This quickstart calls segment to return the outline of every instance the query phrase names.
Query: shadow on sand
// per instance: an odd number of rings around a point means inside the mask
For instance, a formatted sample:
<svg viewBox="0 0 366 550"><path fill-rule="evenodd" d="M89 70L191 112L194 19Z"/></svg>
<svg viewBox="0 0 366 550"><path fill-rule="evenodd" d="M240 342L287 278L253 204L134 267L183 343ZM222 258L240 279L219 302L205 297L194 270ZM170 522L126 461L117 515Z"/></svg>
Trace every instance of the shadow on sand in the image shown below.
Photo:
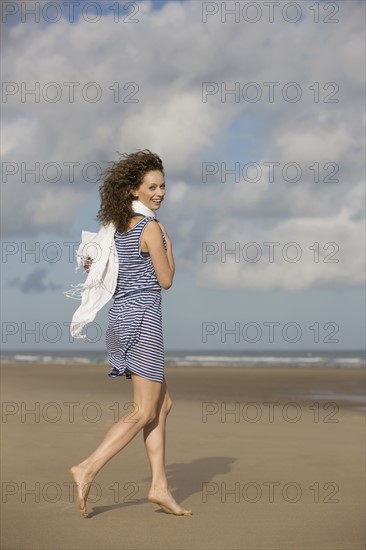
<svg viewBox="0 0 366 550"><path fill-rule="evenodd" d="M230 473L231 465L237 458L221 456L222 457L210 457L197 459L188 464L184 463L175 463L166 466L166 472L169 487L174 498L180 505L189 497L194 494L202 492L202 487L204 483L211 482L215 476ZM103 513L120 508L139 505L151 502L146 498L140 498L104 506L97 506L89 510L89 519ZM147 477L142 480L146 482L151 481L151 477ZM166 513L160 508L155 512L160 513Z"/></svg>

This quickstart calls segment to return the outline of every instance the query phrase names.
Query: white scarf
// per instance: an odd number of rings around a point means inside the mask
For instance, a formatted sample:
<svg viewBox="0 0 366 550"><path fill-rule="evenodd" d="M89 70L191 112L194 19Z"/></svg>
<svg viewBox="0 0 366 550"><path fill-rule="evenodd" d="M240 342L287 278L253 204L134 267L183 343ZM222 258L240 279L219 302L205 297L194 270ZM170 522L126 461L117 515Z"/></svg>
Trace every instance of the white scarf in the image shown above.
<svg viewBox="0 0 366 550"><path fill-rule="evenodd" d="M80 335L83 327L94 320L97 312L107 303L114 293L116 286L119 266L117 253L114 241L116 226L111 222L105 226L101 226L97 233L82 231L82 237L81 242L76 252L77 264L76 271L84 265L88 255L93 259L86 281L75 285L70 284L71 288L63 293L67 297L81 300L81 304L74 314L70 328L71 335L75 338L87 339L87 335ZM135 213L156 218L155 212L146 206L139 200L134 200L131 205ZM89 249L84 250L87 244Z"/></svg>
<svg viewBox="0 0 366 550"><path fill-rule="evenodd" d="M155 212L146 206L139 200L133 200L132 203L132 207L135 213L140 213L145 215L146 216L151 216L155 218L156 218Z"/></svg>

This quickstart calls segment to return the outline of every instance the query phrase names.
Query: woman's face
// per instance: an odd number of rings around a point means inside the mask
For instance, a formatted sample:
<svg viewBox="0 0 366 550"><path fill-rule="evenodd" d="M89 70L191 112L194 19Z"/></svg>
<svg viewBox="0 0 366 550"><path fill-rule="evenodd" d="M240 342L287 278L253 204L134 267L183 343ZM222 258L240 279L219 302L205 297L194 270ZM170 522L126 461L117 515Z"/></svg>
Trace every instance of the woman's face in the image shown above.
<svg viewBox="0 0 366 550"><path fill-rule="evenodd" d="M133 191L133 195L140 200L143 204L149 208L154 211L159 209L162 201L164 200L165 190L165 182L164 177L161 171L157 170L153 170L146 173L140 186L138 189Z"/></svg>

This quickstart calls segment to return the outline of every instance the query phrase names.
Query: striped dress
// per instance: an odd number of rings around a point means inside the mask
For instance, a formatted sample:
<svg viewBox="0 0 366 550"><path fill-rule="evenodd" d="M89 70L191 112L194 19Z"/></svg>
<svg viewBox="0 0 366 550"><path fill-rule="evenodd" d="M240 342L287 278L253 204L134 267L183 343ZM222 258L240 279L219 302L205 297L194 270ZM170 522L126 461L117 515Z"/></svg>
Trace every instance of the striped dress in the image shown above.
<svg viewBox="0 0 366 550"><path fill-rule="evenodd" d="M156 218L149 216L145 216L126 232L121 233L116 231L114 237L119 263L119 270L116 289L113 295L113 305L108 311L108 325L106 333L106 344L108 355L108 360L112 367L108 375L112 377L124 376L131 380L131 372L150 380L162 383L165 379L164 372L164 350L162 324L161 297L161 291L149 253L141 251L140 246L142 233L147 224ZM161 230L165 249L166 245L165 236ZM137 213L133 216L142 216Z"/></svg>

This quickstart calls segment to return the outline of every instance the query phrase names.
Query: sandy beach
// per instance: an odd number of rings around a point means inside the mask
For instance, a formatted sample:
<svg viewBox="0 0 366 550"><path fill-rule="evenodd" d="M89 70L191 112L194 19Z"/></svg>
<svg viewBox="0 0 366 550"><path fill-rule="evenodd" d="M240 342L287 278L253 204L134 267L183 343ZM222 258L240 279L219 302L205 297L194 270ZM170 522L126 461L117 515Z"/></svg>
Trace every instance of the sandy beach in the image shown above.
<svg viewBox="0 0 366 550"><path fill-rule="evenodd" d="M107 376L109 365L3 364L1 369L2 389L2 550L133 549L365 549L365 458L364 371L360 369L296 368L166 367L166 379L174 404L167 423L166 463L170 489L178 502L193 511L192 517L178 517L167 514L145 499L151 477L141 433L107 464L95 479L88 504L91 518L83 519L76 508L74 487L68 473L70 466L81 461L97 446L112 423L131 410L132 382L124 379L112 379Z"/></svg>

